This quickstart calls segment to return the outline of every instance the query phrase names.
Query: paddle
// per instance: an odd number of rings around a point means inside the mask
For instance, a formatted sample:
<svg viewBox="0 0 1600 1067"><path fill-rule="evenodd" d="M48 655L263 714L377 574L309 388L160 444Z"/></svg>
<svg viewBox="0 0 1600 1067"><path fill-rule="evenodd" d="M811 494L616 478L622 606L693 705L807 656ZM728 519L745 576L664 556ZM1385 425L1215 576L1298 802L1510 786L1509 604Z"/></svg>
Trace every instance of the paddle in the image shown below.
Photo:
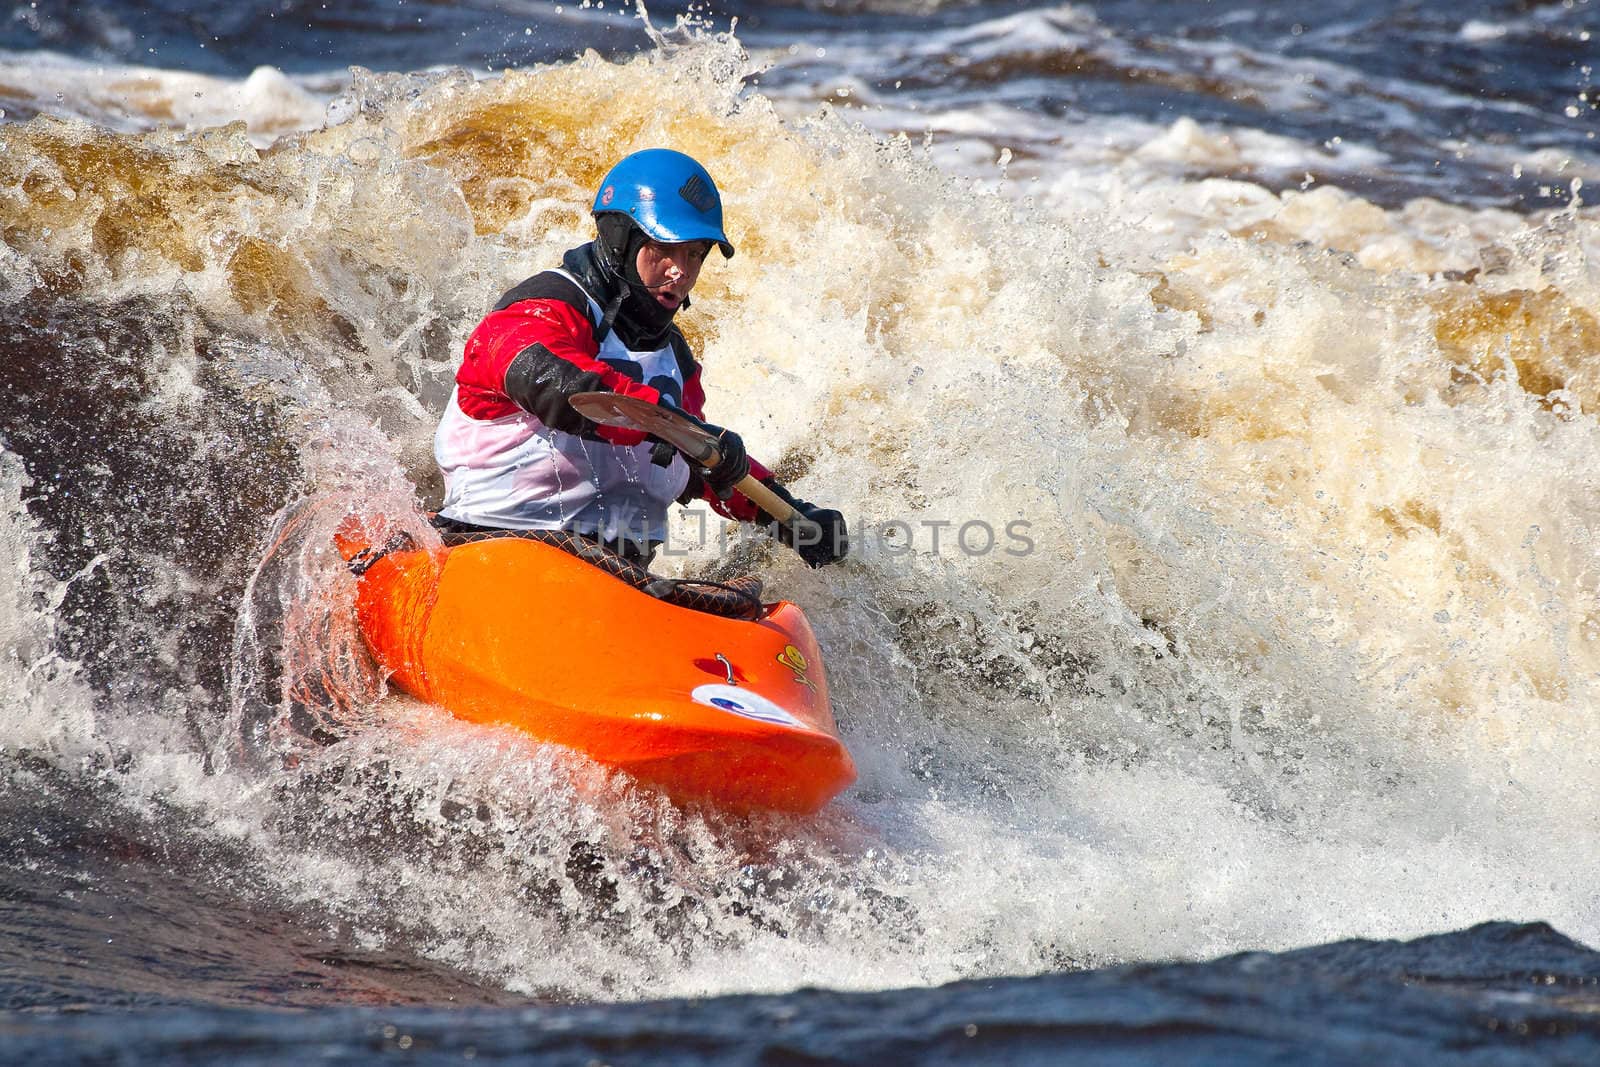
<svg viewBox="0 0 1600 1067"><path fill-rule="evenodd" d="M693 463L706 468L714 466L720 458L716 448L716 439L688 418L661 405L637 398L610 392L586 392L570 396L569 403L579 414L596 423L643 431L675 447ZM818 544L823 536L821 528L801 514L754 477L748 475L734 487L765 512L793 530L802 544Z"/></svg>

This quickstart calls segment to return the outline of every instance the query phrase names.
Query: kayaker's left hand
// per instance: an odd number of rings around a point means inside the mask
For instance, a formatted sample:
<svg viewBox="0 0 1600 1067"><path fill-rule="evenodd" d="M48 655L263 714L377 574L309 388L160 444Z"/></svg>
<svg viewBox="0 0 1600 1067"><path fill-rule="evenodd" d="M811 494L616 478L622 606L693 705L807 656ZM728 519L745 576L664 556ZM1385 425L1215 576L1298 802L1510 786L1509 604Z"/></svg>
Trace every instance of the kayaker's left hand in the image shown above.
<svg viewBox="0 0 1600 1067"><path fill-rule="evenodd" d="M645 439L651 444L650 462L657 467L665 468L670 466L672 462L679 454L678 450L666 441L650 436Z"/></svg>
<svg viewBox="0 0 1600 1067"><path fill-rule="evenodd" d="M815 543L797 538L791 528L780 524L778 528L778 538L793 547L809 567L817 568L838 562L844 558L848 551L848 531L844 515L837 510L818 508L800 501L797 510L821 530L821 539Z"/></svg>
<svg viewBox="0 0 1600 1067"><path fill-rule="evenodd" d="M808 566L815 568L838 562L846 556L849 546L847 525L843 514L836 510L822 508L795 497L774 479L763 479L762 483L820 530L820 539L800 538L792 527L767 516L774 534L779 540L793 548Z"/></svg>

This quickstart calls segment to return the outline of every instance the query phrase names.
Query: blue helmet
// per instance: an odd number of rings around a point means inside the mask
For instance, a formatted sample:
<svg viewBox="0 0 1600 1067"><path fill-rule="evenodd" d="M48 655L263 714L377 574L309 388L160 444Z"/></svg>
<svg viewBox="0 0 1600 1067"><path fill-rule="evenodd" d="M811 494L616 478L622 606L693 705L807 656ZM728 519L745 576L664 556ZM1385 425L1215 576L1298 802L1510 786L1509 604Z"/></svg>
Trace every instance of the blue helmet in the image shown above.
<svg viewBox="0 0 1600 1067"><path fill-rule="evenodd" d="M707 170L691 157L670 149L648 149L631 154L615 164L603 178L592 209L597 216L607 212L625 214L651 239L667 244L709 239L717 244L726 258L731 258L735 251L723 230L721 197Z"/></svg>

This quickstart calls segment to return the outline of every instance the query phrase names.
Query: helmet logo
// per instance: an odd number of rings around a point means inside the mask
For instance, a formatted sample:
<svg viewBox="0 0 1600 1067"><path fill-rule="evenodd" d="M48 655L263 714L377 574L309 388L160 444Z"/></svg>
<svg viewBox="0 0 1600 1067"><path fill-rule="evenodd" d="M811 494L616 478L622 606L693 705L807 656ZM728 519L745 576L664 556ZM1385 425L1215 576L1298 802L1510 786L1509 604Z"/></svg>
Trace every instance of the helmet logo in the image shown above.
<svg viewBox="0 0 1600 1067"><path fill-rule="evenodd" d="M716 197L709 185L699 174L693 174L678 191L679 195L694 208L702 214L710 212L716 206Z"/></svg>
<svg viewBox="0 0 1600 1067"><path fill-rule="evenodd" d="M602 192L600 199L602 205L609 205L614 198L615 194L614 186L608 184Z"/></svg>

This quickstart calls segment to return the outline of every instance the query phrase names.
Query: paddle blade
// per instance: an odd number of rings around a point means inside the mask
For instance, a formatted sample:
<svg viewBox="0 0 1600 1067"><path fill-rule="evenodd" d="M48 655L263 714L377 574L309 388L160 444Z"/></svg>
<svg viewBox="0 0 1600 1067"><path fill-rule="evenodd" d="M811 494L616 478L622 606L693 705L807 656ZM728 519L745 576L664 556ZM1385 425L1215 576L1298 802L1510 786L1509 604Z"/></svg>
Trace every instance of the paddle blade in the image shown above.
<svg viewBox="0 0 1600 1067"><path fill-rule="evenodd" d="M581 415L596 423L642 431L670 444L681 451L690 460L703 466L714 465L717 453L715 439L686 417L660 405L637 398L610 392L586 392L569 397L570 406Z"/></svg>

